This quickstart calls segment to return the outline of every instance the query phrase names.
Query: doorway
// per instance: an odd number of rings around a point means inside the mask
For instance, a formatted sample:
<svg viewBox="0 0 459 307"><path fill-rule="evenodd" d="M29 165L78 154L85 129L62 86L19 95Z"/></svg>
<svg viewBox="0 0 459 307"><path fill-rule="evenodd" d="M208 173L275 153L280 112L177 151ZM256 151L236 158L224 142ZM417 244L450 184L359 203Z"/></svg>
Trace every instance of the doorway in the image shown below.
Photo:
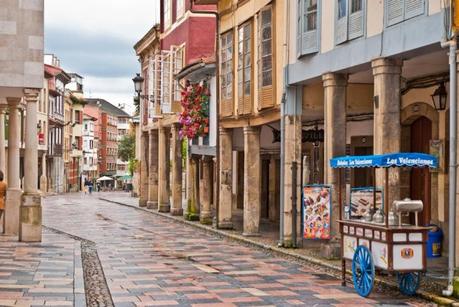
<svg viewBox="0 0 459 307"><path fill-rule="evenodd" d="M419 225L429 225L431 217L431 178L429 168L412 168L410 172L410 198L414 200L422 200L424 207L423 212L419 214ZM411 148L411 152L428 153L430 152L430 141L432 137L432 121L425 117L420 117L412 123L410 127L411 138L410 142ZM411 222L414 223L414 215L411 219Z"/></svg>

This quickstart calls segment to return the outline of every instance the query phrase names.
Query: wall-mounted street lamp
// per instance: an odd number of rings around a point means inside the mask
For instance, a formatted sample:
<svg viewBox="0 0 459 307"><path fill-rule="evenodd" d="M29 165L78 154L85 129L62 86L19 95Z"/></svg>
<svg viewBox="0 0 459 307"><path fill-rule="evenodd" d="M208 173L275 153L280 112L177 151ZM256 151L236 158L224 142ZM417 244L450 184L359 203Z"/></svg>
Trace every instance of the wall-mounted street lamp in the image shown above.
<svg viewBox="0 0 459 307"><path fill-rule="evenodd" d="M135 92L138 94L139 100L142 91L142 87L144 80L144 79L138 72L135 77L132 79L134 83Z"/></svg>
<svg viewBox="0 0 459 307"><path fill-rule="evenodd" d="M447 96L447 92L444 83L442 82L432 95L431 95L434 106L437 111L442 111L446 109Z"/></svg>

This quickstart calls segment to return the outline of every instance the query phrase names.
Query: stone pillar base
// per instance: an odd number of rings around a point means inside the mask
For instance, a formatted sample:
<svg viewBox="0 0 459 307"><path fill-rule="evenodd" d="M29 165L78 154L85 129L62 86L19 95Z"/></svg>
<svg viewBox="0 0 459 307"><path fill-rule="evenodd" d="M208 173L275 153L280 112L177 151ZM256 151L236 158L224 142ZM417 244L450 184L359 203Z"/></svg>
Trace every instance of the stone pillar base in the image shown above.
<svg viewBox="0 0 459 307"><path fill-rule="evenodd" d="M22 203L20 209L19 241L24 242L42 242L42 215L41 198L41 194L37 193L31 193L29 194L22 194Z"/></svg>
<svg viewBox="0 0 459 307"><path fill-rule="evenodd" d="M152 209L157 210L158 208L158 203L154 201L147 201L146 205L147 209Z"/></svg>
<svg viewBox="0 0 459 307"><path fill-rule="evenodd" d="M170 210L171 215L176 216L182 216L183 214L183 209L181 208L171 208L171 212Z"/></svg>
<svg viewBox="0 0 459 307"><path fill-rule="evenodd" d="M162 213L166 213L170 212L170 205L168 204L159 204L159 206L158 211Z"/></svg>
<svg viewBox="0 0 459 307"><path fill-rule="evenodd" d="M260 233L255 233L243 232L242 235L246 237L259 237L260 235Z"/></svg>
<svg viewBox="0 0 459 307"><path fill-rule="evenodd" d="M229 230L233 229L233 223L230 221L221 221L217 223L217 228L220 229L224 229Z"/></svg>
<svg viewBox="0 0 459 307"><path fill-rule="evenodd" d="M8 189L6 198L5 207L5 213L4 217L5 221L4 225L5 225L4 233L7 235L19 235L19 219L21 203L22 190L18 189Z"/></svg>
<svg viewBox="0 0 459 307"><path fill-rule="evenodd" d="M200 214L200 222L201 224L210 225L212 224L212 215L210 211L202 211Z"/></svg>
<svg viewBox="0 0 459 307"><path fill-rule="evenodd" d="M189 221L199 221L200 219L199 215L200 214L191 212L187 212L184 214L184 218Z"/></svg>
<svg viewBox="0 0 459 307"><path fill-rule="evenodd" d="M47 177L45 176L41 176L40 179L40 189L43 195L47 193Z"/></svg>
<svg viewBox="0 0 459 307"><path fill-rule="evenodd" d="M142 199L139 199L139 207L147 207L147 201Z"/></svg>
<svg viewBox="0 0 459 307"><path fill-rule="evenodd" d="M341 257L341 247L339 242L327 242L329 243L325 243L321 244L320 253L323 258L330 260L340 259Z"/></svg>

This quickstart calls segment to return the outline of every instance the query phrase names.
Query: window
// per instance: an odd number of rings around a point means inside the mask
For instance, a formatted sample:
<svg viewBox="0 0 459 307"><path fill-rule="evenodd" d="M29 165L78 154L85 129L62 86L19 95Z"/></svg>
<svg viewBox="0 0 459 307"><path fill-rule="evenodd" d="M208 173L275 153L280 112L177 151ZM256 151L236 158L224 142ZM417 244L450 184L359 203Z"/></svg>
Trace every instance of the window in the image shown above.
<svg viewBox="0 0 459 307"><path fill-rule="evenodd" d="M178 73L182 70L183 66L184 58L184 46L177 48L174 55L174 74ZM181 83L174 78L174 89L175 87L174 99L175 101L180 102L181 98L181 94L182 90Z"/></svg>
<svg viewBox="0 0 459 307"><path fill-rule="evenodd" d="M233 31L229 31L221 35L221 94L221 98L224 103L221 108L222 115L227 116L232 114L232 105L231 101L233 97Z"/></svg>
<svg viewBox="0 0 459 307"><path fill-rule="evenodd" d="M178 19L184 14L185 10L185 0L177 0L176 5L176 18Z"/></svg>
<svg viewBox="0 0 459 307"><path fill-rule="evenodd" d="M272 15L271 8L260 11L262 12L260 13L259 28L259 77L260 87L271 86L272 84L272 19Z"/></svg>
<svg viewBox="0 0 459 307"><path fill-rule="evenodd" d="M364 13L365 9L364 4L365 4L364 0L336 0L337 7L336 11L335 36L335 40L336 44L339 44L349 40L357 38L363 36L364 22Z"/></svg>
<svg viewBox="0 0 459 307"><path fill-rule="evenodd" d="M171 0L164 0L164 28L166 29L170 27L172 18L171 13Z"/></svg>
<svg viewBox="0 0 459 307"><path fill-rule="evenodd" d="M386 25L389 26L393 25L414 17L425 14L425 0L385 0L385 15Z"/></svg>
<svg viewBox="0 0 459 307"><path fill-rule="evenodd" d="M171 65L171 55L170 53L163 57L162 69L163 68L161 72L162 76L161 75L162 83L162 97L161 101L162 103L161 105L163 114L164 113L170 113L171 111L171 71L170 73Z"/></svg>
<svg viewBox="0 0 459 307"><path fill-rule="evenodd" d="M308 54L318 52L319 48L318 37L319 33L318 32L318 0L298 0L298 54L299 56Z"/></svg>
<svg viewBox="0 0 459 307"><path fill-rule="evenodd" d="M239 100L238 107L238 114L246 114L250 113L251 109L250 99L251 93L251 76L252 58L251 46L252 26L250 22L240 26L238 33L239 34L238 47L239 58L238 61L238 96Z"/></svg>

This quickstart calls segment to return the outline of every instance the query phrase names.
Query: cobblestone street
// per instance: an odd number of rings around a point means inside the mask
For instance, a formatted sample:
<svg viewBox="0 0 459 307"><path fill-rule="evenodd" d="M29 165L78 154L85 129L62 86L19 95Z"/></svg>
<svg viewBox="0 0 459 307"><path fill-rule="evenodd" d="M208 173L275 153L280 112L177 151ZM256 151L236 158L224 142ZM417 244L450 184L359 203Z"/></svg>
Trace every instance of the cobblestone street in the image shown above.
<svg viewBox="0 0 459 307"><path fill-rule="evenodd" d="M342 306L399 305L426 306L427 302L414 298L407 298L397 293L376 288L368 299L358 297L351 285L342 289L339 280L316 269L278 258L256 249L210 235L188 226L145 212L99 200L97 195L70 194L63 196L48 197L44 201L44 242L40 244L24 244L15 242L12 238L0 237L0 306L37 306L41 305L82 306L87 302L92 306L173 306ZM86 301L84 297L83 275L87 296Z"/></svg>

